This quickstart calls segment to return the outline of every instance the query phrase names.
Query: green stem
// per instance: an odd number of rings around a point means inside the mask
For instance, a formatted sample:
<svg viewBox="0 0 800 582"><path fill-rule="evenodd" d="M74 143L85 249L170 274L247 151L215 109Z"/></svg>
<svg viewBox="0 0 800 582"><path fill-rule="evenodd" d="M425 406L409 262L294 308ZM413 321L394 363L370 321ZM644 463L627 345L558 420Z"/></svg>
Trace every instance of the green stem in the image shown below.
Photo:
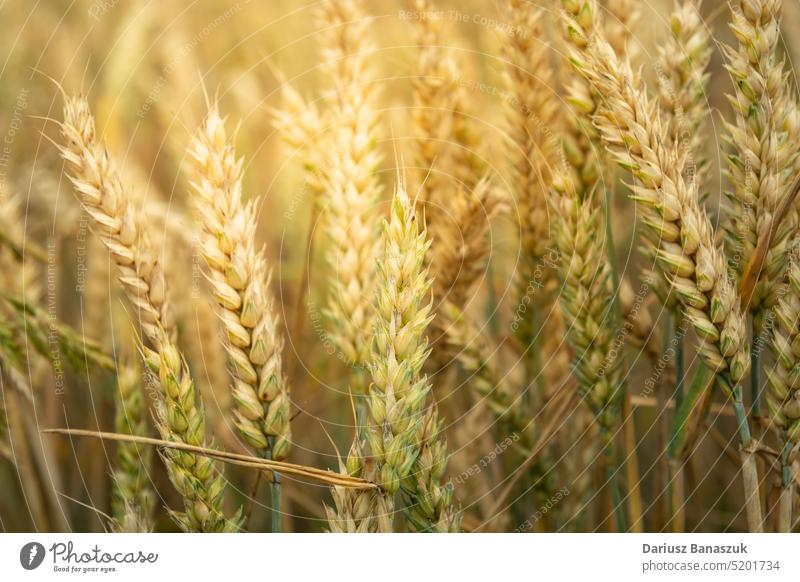
<svg viewBox="0 0 800 582"><path fill-rule="evenodd" d="M680 408L683 401L683 395L685 375L684 352L684 346L682 326L678 316L676 316L676 333L675 337L677 342L676 349L675 368L676 380L674 396L675 407L676 413Z"/></svg>
<svg viewBox="0 0 800 582"><path fill-rule="evenodd" d="M281 492L281 480L280 476L277 472L273 472L273 478L271 486L271 509L272 533L282 533Z"/></svg>
<svg viewBox="0 0 800 582"><path fill-rule="evenodd" d="M760 392L760 354L758 336L754 330L752 335L751 354L751 387L752 409L752 413L756 416L760 415L761 411Z"/></svg>
<svg viewBox="0 0 800 582"><path fill-rule="evenodd" d="M610 267L613 290L612 300L614 309L614 317L618 318L622 317L619 305L619 277L612 228L611 214L613 199L613 193L611 188L605 188L605 222L606 240L608 251L609 267Z"/></svg>
<svg viewBox="0 0 800 582"><path fill-rule="evenodd" d="M280 475L276 472L272 472L271 491L271 533L282 533L281 514L281 484ZM274 437L268 437L268 449L264 458L271 459L272 457L271 451L274 444Z"/></svg>
<svg viewBox="0 0 800 582"><path fill-rule="evenodd" d="M623 533L627 531L627 528L621 492L619 487L618 476L619 468L614 460L613 447L613 442L608 431L609 430L605 430L604 438L605 442L605 454L607 477L610 489L614 514L618 532Z"/></svg>
<svg viewBox="0 0 800 582"><path fill-rule="evenodd" d="M745 505L749 531L753 533L759 533L763 531L763 514L761 506L760 481L755 455L751 447L753 441L749 426L747 414L743 400L743 389L739 383L732 387L728 378L724 376L718 376L721 383L726 390L733 398L734 409L741 443L742 475L744 485Z"/></svg>

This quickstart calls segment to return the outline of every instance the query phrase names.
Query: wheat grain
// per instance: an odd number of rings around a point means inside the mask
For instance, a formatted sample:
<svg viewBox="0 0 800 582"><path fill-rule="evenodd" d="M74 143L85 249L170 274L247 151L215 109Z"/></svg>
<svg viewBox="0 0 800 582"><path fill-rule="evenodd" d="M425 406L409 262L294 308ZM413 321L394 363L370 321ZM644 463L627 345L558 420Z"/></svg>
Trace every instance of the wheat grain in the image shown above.
<svg viewBox="0 0 800 582"><path fill-rule="evenodd" d="M229 367L234 380L233 399L236 405L236 425L246 442L261 454L269 452L274 460L284 460L290 447L289 402L281 358L283 339L279 330L279 322L269 295L264 250L256 250L255 234L256 224L256 201L244 203L242 199L242 160L236 158L234 149L227 136L216 106L211 106L205 121L193 139L188 153L192 164L189 171L203 230L201 251L208 266L208 277L225 332Z"/></svg>

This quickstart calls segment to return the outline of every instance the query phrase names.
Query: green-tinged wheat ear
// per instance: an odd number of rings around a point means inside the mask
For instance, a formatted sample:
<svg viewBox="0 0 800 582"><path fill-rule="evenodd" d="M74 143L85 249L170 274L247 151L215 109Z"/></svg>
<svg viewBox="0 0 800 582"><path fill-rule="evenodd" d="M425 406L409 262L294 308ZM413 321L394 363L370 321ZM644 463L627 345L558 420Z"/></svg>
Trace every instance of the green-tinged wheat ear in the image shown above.
<svg viewBox="0 0 800 582"><path fill-rule="evenodd" d="M421 372L429 352L424 334L432 318L430 296L431 280L423 262L429 245L416 217L414 207L401 183L392 202L390 216L383 227L383 254L378 266L378 284L376 298L376 321L373 357L370 367L373 382L369 389L368 406L374 428L367 433L371 456L375 457L377 479L389 498L402 489L413 527L426 530L457 529L460 517L452 506L448 486L442 483L446 454L429 381Z"/></svg>
<svg viewBox="0 0 800 582"><path fill-rule="evenodd" d="M143 347L147 364L153 374L157 374L160 391L160 399L157 411L158 428L164 440L199 446L207 446L204 410L196 389L178 349L162 331L161 337L156 338L160 347L157 351ZM172 483L183 498L184 513L172 512L173 517L183 530L190 532L232 532L238 530L240 515L226 519L222 509L222 503L225 490L225 481L217 465L211 458L187 452L169 449L162 453Z"/></svg>
<svg viewBox="0 0 800 582"><path fill-rule="evenodd" d="M559 272L561 279L561 306L564 313L568 341L574 354L573 372L579 383L583 397L599 420L600 425L607 433L617 428L620 416L620 404L623 393L624 364L620 347L614 345L621 331L613 311L613 293L610 268L606 256L606 242L603 237L602 214L593 195L580 200L575 193L554 193L553 197L557 218L555 240L560 256Z"/></svg>

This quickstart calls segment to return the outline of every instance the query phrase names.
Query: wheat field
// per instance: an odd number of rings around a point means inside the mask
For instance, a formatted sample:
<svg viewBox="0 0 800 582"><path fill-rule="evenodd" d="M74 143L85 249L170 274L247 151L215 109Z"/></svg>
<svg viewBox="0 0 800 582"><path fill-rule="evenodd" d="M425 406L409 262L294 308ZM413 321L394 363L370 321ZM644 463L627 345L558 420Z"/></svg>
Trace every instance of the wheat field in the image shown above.
<svg viewBox="0 0 800 582"><path fill-rule="evenodd" d="M799 57L800 4L793 0L385 0L138 2L14 0L0 4L0 383L0 530L7 532L792 532L800 528L800 155L800 104L792 62Z"/></svg>

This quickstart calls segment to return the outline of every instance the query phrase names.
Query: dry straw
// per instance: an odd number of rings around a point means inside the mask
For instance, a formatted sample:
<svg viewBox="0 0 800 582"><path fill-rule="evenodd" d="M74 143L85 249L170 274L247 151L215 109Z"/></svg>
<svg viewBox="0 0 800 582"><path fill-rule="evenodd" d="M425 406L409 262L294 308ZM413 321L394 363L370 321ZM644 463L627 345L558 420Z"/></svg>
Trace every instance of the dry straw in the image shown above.
<svg viewBox="0 0 800 582"><path fill-rule="evenodd" d="M235 403L236 426L248 444L261 454L270 454L272 459L283 460L290 448L289 398L283 373L281 355L283 340L268 288L269 279L264 251L256 247L256 200L245 203L242 199L242 159L237 159L216 106L212 106L204 123L193 139L189 151L191 163L189 173L202 226L201 252L208 266L208 278L224 329L230 370L233 377L233 399Z"/></svg>

